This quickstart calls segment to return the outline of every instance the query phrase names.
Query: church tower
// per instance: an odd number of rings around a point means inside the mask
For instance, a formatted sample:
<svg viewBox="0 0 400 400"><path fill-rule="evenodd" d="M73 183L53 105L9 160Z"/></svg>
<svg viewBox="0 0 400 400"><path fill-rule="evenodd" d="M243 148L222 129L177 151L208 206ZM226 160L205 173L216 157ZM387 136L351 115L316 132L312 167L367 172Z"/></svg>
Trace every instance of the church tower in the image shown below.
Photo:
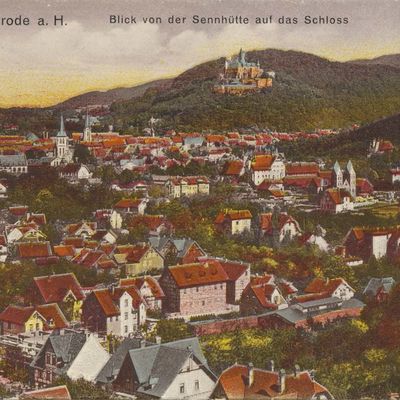
<svg viewBox="0 0 400 400"><path fill-rule="evenodd" d="M60 159L63 159L67 155L69 151L68 146L68 136L66 135L63 116L61 114L60 129L56 136L56 157Z"/></svg>
<svg viewBox="0 0 400 400"><path fill-rule="evenodd" d="M332 186L336 188L341 188L343 185L343 173L339 164L338 161L336 161L333 168L332 175Z"/></svg>
<svg viewBox="0 0 400 400"><path fill-rule="evenodd" d="M346 167L345 174L346 179L348 182L349 191L353 198L356 197L356 173L352 164L351 160L349 160Z"/></svg>
<svg viewBox="0 0 400 400"><path fill-rule="evenodd" d="M90 118L87 110L85 122L85 126L83 134L83 141L86 142L91 142L92 140L92 134L91 129Z"/></svg>

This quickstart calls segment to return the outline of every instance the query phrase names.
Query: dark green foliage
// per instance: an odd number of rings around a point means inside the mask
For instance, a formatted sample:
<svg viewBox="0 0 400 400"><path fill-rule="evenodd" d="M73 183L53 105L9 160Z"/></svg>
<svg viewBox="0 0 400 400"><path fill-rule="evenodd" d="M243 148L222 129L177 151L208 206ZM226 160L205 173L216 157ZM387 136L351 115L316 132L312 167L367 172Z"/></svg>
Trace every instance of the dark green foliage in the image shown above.
<svg viewBox="0 0 400 400"><path fill-rule="evenodd" d="M324 127L345 127L357 123L369 122L397 112L400 105L398 93L400 86L400 74L397 68L380 65L360 65L349 63L332 62L313 55L292 51L264 50L247 53L249 61L259 59L262 66L268 70L274 70L277 74L272 87L264 92L240 97L214 94L212 89L218 75L223 68L223 59L202 64L187 71L175 79L172 87L162 91L150 91L139 99L112 104L112 112L115 119L123 122L122 129L132 125L142 129L153 114L161 118L163 126L182 130L227 129L255 126L280 130L308 130Z"/></svg>

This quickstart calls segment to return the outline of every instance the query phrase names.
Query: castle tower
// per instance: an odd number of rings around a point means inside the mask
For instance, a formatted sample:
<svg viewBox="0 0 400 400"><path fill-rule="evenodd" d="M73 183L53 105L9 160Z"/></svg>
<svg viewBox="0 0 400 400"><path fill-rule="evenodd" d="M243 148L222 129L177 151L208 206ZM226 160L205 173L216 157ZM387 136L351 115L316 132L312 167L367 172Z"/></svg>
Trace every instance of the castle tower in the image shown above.
<svg viewBox="0 0 400 400"><path fill-rule="evenodd" d="M349 160L347 164L345 172L346 178L348 182L349 187L349 191L352 196L352 197L356 197L356 173L352 164L351 160Z"/></svg>
<svg viewBox="0 0 400 400"><path fill-rule="evenodd" d="M83 134L83 141L86 142L91 142L92 140L92 136L90 120L88 112L88 110L87 110L85 122L85 126Z"/></svg>
<svg viewBox="0 0 400 400"><path fill-rule="evenodd" d="M68 148L68 137L66 134L64 124L63 116L61 114L60 129L58 133L57 133L55 141L56 141L56 156L61 159L65 157L67 154L69 149Z"/></svg>
<svg viewBox="0 0 400 400"><path fill-rule="evenodd" d="M332 173L332 186L336 188L340 188L343 187L343 173L339 164L338 161L336 161L333 168Z"/></svg>

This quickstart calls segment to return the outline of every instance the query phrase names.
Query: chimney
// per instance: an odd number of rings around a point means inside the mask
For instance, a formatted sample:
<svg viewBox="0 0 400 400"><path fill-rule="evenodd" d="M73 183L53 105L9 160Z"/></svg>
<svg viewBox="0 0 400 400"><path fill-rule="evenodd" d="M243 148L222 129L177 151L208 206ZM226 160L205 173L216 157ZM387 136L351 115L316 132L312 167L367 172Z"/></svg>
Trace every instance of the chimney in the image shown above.
<svg viewBox="0 0 400 400"><path fill-rule="evenodd" d="M161 336L156 336L155 338L156 344L161 344L162 343L162 339Z"/></svg>
<svg viewBox="0 0 400 400"><path fill-rule="evenodd" d="M279 380L278 382L279 390L278 390L280 394L284 393L286 384L286 373L285 369L281 369L279 372Z"/></svg>
<svg viewBox="0 0 400 400"><path fill-rule="evenodd" d="M248 366L248 386L251 387L253 385L254 381L254 368L253 363L249 363Z"/></svg>
<svg viewBox="0 0 400 400"><path fill-rule="evenodd" d="M269 368L266 369L268 369L273 372L274 372L275 368L274 360L271 359L268 364L269 364Z"/></svg>
<svg viewBox="0 0 400 400"><path fill-rule="evenodd" d="M294 369L294 376L297 377L299 376L300 372L300 366L297 364L295 364Z"/></svg>

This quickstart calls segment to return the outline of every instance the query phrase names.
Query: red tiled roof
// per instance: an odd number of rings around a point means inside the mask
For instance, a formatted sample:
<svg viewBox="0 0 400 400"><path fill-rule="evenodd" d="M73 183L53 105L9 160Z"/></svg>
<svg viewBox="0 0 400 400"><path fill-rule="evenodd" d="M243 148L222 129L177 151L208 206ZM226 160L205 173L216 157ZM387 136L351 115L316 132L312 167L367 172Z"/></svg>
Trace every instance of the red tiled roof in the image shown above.
<svg viewBox="0 0 400 400"><path fill-rule="evenodd" d="M304 289L305 293L318 293L327 292L330 296L341 284L345 284L347 285L346 281L342 278L338 278L325 280L320 278L315 278L314 280L310 282L308 286Z"/></svg>
<svg viewBox="0 0 400 400"><path fill-rule="evenodd" d="M19 257L24 258L28 258L51 257L52 253L51 247L49 242L26 242L22 243L19 243L18 246Z"/></svg>
<svg viewBox="0 0 400 400"><path fill-rule="evenodd" d="M64 244L68 246L68 245L72 246L76 248L83 248L84 246L85 239L80 237L68 237L63 240L63 242Z"/></svg>
<svg viewBox="0 0 400 400"><path fill-rule="evenodd" d="M25 399L46 400L70 400L72 399L67 387L64 385L60 386L52 387L26 392L21 395L21 399Z"/></svg>
<svg viewBox="0 0 400 400"><path fill-rule="evenodd" d="M27 217L27 222L34 222L38 225L44 225L47 223L46 219L46 215L43 213L37 214L33 214L33 213L28 216Z"/></svg>
<svg viewBox="0 0 400 400"><path fill-rule="evenodd" d="M228 161L225 167L224 175L229 175L236 176L240 175L244 165L243 161L239 160L235 160L231 161Z"/></svg>
<svg viewBox="0 0 400 400"><path fill-rule="evenodd" d="M264 231L268 232L272 231L273 226L272 221L272 213L261 213L260 216L260 228ZM293 223L297 226L298 225L296 220L286 213L280 213L278 217L278 224L277 229L281 229L288 223Z"/></svg>
<svg viewBox="0 0 400 400"><path fill-rule="evenodd" d="M143 199L121 199L121 200L117 202L114 206L114 208L123 209L134 208L138 208L139 206L143 201Z"/></svg>
<svg viewBox="0 0 400 400"><path fill-rule="evenodd" d="M107 317L119 315L121 313L120 312L113 300L110 291L107 289L102 289L98 290L94 290L92 293L96 298L102 309L104 313Z"/></svg>
<svg viewBox="0 0 400 400"><path fill-rule="evenodd" d="M126 260L129 262L134 263L138 263L149 250L151 247L147 244L138 244L136 245L117 246L116 251L116 253L120 253L127 254Z"/></svg>
<svg viewBox="0 0 400 400"><path fill-rule="evenodd" d="M186 287L206 285L229 281L229 277L221 265L218 261L213 260L199 263L186 264L169 267L168 270L175 281L178 287L182 288Z"/></svg>
<svg viewBox="0 0 400 400"><path fill-rule="evenodd" d="M249 269L249 265L248 265L244 263L227 260L204 257L202 257L198 260L203 263L209 261L213 262L214 261L218 262L222 267L226 273L230 281L235 281L239 278Z"/></svg>
<svg viewBox="0 0 400 400"><path fill-rule="evenodd" d="M229 211L220 212L216 218L215 223L218 224L223 223L226 218L232 220L252 219L252 213L248 210L227 210Z"/></svg>
<svg viewBox="0 0 400 400"><path fill-rule="evenodd" d="M144 283L145 282L147 283L151 290L152 294L156 299L160 299L165 297L165 295L159 283L154 277L150 276L144 276L144 277L120 279L120 284L119 282L120 287L125 287L134 286L138 288L140 290Z"/></svg>
<svg viewBox="0 0 400 400"><path fill-rule="evenodd" d="M255 171L259 171L268 170L270 169L276 157L272 155L267 154L265 155L256 155L254 161L252 161L251 165L251 169Z"/></svg>
<svg viewBox="0 0 400 400"><path fill-rule="evenodd" d="M66 257L70 256L71 257L75 255L75 248L71 245L59 245L53 247L54 253L54 254L60 257Z"/></svg>
<svg viewBox="0 0 400 400"><path fill-rule="evenodd" d="M97 223L95 222L86 222L85 221L78 223L74 224L70 224L66 226L66 231L67 231L69 235L73 235L80 229L85 225L89 227L91 230L96 231L97 227Z"/></svg>
<svg viewBox="0 0 400 400"><path fill-rule="evenodd" d="M35 285L37 286L43 298L46 303L59 302L63 301L68 292L71 291L77 300L83 300L85 296L79 283L73 273L67 273L63 274L53 275L39 277L35 277L34 280Z"/></svg>
<svg viewBox="0 0 400 400"><path fill-rule="evenodd" d="M317 394L321 394L328 391L327 389L313 380L307 371L300 372L296 376L291 374L286 376L286 381L283 393L279 393L278 389L279 385L279 373L277 372L262 370L255 367L253 371L253 382L249 386L249 367L235 364L223 372L218 381L218 385L223 391L225 395L228 399L264 399L276 398L309 399L314 398Z"/></svg>
<svg viewBox="0 0 400 400"><path fill-rule="evenodd" d="M143 299L140 293L138 288L134 286L130 286L128 287L118 287L113 289L111 293L111 295L114 301L119 301L120 297L125 293L127 293L131 296L132 300L132 303L135 308L138 308L141 303L143 303Z"/></svg>
<svg viewBox="0 0 400 400"><path fill-rule="evenodd" d="M251 285L248 287L248 290L252 291L259 302L264 308L273 309L277 309L278 307L277 305L272 303L271 300L271 296L273 292L276 288L276 286L271 284L266 284L262 285L259 285L255 286Z"/></svg>
<svg viewBox="0 0 400 400"><path fill-rule="evenodd" d="M40 305L34 307L30 306L25 307L10 305L0 314L0 320L4 322L10 322L14 324L20 325L24 325L36 310L45 320L45 329L52 328L62 329L68 326L68 322L59 307L55 302L50 304ZM49 326L50 321L52 321L54 325Z"/></svg>
<svg viewBox="0 0 400 400"><path fill-rule="evenodd" d="M393 144L388 140L383 140L379 142L379 146L378 151L382 151L383 152L388 151L392 151L394 148Z"/></svg>
<svg viewBox="0 0 400 400"><path fill-rule="evenodd" d="M285 174L288 175L317 175L319 172L319 165L313 162L296 162L294 163L288 163L285 168Z"/></svg>
<svg viewBox="0 0 400 400"><path fill-rule="evenodd" d="M9 212L15 216L22 216L26 214L28 212L29 208L28 206L12 206L14 207L9 207Z"/></svg>
<svg viewBox="0 0 400 400"><path fill-rule="evenodd" d="M331 199L334 204L341 204L343 203L343 199L347 197L351 198L351 196L346 190L342 189L338 189L330 188L332 189L327 189L325 193Z"/></svg>
<svg viewBox="0 0 400 400"><path fill-rule="evenodd" d="M165 217L161 215L135 215L130 219L128 223L130 227L134 227L137 225L142 225L146 226L149 230L155 230L161 226L161 225L166 224L171 227L171 225Z"/></svg>
<svg viewBox="0 0 400 400"><path fill-rule="evenodd" d="M60 329L66 328L69 324L60 308L57 303L52 303L36 306L36 309L46 320L48 324L51 320L53 323L53 325L50 325L49 328L53 328Z"/></svg>

